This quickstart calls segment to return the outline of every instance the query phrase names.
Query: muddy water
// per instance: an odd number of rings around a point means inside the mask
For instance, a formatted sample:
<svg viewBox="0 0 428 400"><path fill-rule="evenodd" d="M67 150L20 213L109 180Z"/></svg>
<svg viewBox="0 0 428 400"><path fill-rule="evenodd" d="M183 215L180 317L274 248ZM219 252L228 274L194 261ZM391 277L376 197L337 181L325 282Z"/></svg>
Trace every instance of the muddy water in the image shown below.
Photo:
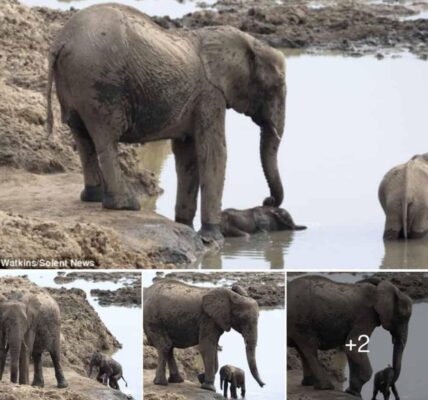
<svg viewBox="0 0 428 400"><path fill-rule="evenodd" d="M221 337L219 343L223 350L218 353L219 361L219 367L228 364L236 366L244 370L246 375L247 391L246 398L260 400L276 400L283 399L285 395L285 383L284 378L286 373L284 360L285 350L284 332L285 328L285 313L284 309L274 308L276 309L261 309L259 314L258 331L257 362L260 375L266 385L262 389L253 378L249 370L246 359L245 346L242 336L237 332L233 330L224 333ZM143 287L147 287L151 285L156 274L155 272L149 271L144 273ZM204 283L197 283L197 286L206 287L221 286L223 282L214 285L205 281ZM220 392L220 382L218 374L215 383L218 392Z"/></svg>
<svg viewBox="0 0 428 400"><path fill-rule="evenodd" d="M122 364L124 376L128 383L128 387L126 387L122 379L119 383L122 391L137 400L142 400L142 385L141 381L142 361L142 351L141 347L142 339L142 329L141 308L134 308L111 306L100 306L95 297L90 294L91 289L96 289L115 290L123 286L123 282L118 283L106 282L89 282L82 280L77 280L71 283L65 284L55 284L54 279L57 274L55 271L26 271L25 273L31 281L40 286L57 288L64 287L68 289L73 288L78 288L84 290L87 296L87 300L96 311L106 326L122 345L122 348L112 355L113 358ZM3 275L14 276L20 276L24 274L18 271L9 271Z"/></svg>
<svg viewBox="0 0 428 400"><path fill-rule="evenodd" d="M383 176L391 167L408 160L412 155L426 151L426 111L428 107L428 63L407 56L397 59L349 58L326 56L294 56L287 59L288 104L286 133L280 150L279 163L285 186L284 207L290 211L297 223L308 225L307 231L255 235L252 239L228 239L221 254L207 254L200 264L202 268L314 268L393 268L400 267L419 268L428 266L428 240L384 244L382 238L384 215L377 198L378 186ZM228 163L223 206L241 208L259 205L267 193L267 188L260 165L258 152L259 136L258 128L247 118L229 110L226 122L228 149ZM173 156L169 154L162 165L161 184L165 191L157 200L156 211L173 219L176 182Z"/></svg>

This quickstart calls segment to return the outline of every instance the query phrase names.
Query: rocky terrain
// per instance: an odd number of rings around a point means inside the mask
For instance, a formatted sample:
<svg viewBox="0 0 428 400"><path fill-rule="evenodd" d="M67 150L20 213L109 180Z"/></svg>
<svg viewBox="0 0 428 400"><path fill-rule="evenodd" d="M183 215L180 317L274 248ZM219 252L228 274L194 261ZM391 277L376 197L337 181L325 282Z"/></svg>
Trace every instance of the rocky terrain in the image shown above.
<svg viewBox="0 0 428 400"><path fill-rule="evenodd" d="M36 389L31 387L8 384L5 378L0 387L0 400L7 400L46 399L59 400L97 400L101 398L108 400L127 399L125 395L119 392L111 390L98 383L93 379L87 379L87 368L91 354L96 350L111 354L122 346L106 327L95 311L89 304L83 291L79 289L44 289L37 286L24 277L12 278L3 276L0 280L0 294L4 295L9 298L16 298L25 293L38 293L46 290L57 302L61 310L62 362L64 373L69 383L69 388L65 390L56 389L56 383L54 373L49 356L45 353L43 360L44 365L45 389ZM8 376L7 369L5 373Z"/></svg>

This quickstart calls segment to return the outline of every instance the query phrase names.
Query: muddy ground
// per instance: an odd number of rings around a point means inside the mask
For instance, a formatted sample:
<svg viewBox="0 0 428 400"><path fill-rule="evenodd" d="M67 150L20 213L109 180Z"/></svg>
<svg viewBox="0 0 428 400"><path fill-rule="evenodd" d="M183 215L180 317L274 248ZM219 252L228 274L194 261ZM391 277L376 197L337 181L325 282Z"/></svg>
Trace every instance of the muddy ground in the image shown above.
<svg viewBox="0 0 428 400"><path fill-rule="evenodd" d="M270 273L256 272L252 273L228 272L218 272L208 273L190 272L184 273L174 272L168 273L158 272L154 280L166 278L179 280L190 284L211 283L215 286L232 287L233 284L238 284L247 291L247 293L257 301L260 307L284 307L284 273ZM148 345L145 338L144 343L144 374L145 400L169 399L169 397L161 397L167 393L171 396L171 400L190 399L188 400L198 399L205 400L221 398L221 396L199 389L197 375L204 370L202 359L198 350L197 346L185 349L174 349L178 366L186 382L178 385L170 385L166 388L153 385L154 371L157 366L157 353L154 347Z"/></svg>
<svg viewBox="0 0 428 400"><path fill-rule="evenodd" d="M344 376L344 368L347 362L344 353L339 349L328 351L318 351L319 359L332 380L336 387L336 391L314 391L312 387L305 387L300 384L302 377L302 370L300 358L294 348L288 347L287 358L287 378L288 376L287 390L288 398L292 400L307 400L305 399L321 400L328 399L337 400L353 398L342 392L347 383ZM374 279L389 280L402 291L415 301L427 301L428 297L428 276L423 273L410 272L398 273L390 273L380 272L371 274L350 273L346 273L362 279ZM293 275L306 275L298 273ZM329 273L324 275L329 278Z"/></svg>
<svg viewBox="0 0 428 400"><path fill-rule="evenodd" d="M88 365L91 354L96 350L111 354L122 346L105 326L94 309L89 304L83 291L79 289L64 289L40 288L24 277L2 277L0 281L0 293L9 298L16 298L25 293L31 293L48 292L57 302L61 311L61 329L62 339L61 343L62 361L65 376L69 382L69 388L65 390L56 390L54 372L49 356L45 353L43 357L45 380L45 389L36 389L26 386L7 384L7 371L4 380L0 386L0 400L48 399L63 400L97 400L101 398L108 400L121 399L126 399L126 396L116 391L111 390L98 383L93 379L86 378Z"/></svg>
<svg viewBox="0 0 428 400"><path fill-rule="evenodd" d="M19 4L16 0L2 0L0 4L0 210L7 212L0 214L0 258L45 258L66 259L70 263L63 268L73 268L69 260L84 259L91 262L92 267L142 268L187 266L193 263L204 249L198 237L191 231L148 211L134 212L111 212L101 209L99 204L83 204L79 200L82 183L81 168L68 128L60 123L59 104L54 100L55 134L48 140L45 129L46 53L54 35L75 11L60 12L45 8L29 8ZM410 51L421 58L427 58L428 20L422 19L409 21L402 19L427 9L426 3L390 1L379 4L368 4L362 0L349 2L324 0L315 8L309 0L290 0L279 2L272 0L219 0L213 9L207 8L174 20L166 17L155 19L163 26L174 29L230 24L252 34L276 47L310 53L332 52L349 55L374 54L378 57ZM123 170L137 191L147 200L160 192L157 174L144 168L139 160L141 146L122 146L120 159Z"/></svg>

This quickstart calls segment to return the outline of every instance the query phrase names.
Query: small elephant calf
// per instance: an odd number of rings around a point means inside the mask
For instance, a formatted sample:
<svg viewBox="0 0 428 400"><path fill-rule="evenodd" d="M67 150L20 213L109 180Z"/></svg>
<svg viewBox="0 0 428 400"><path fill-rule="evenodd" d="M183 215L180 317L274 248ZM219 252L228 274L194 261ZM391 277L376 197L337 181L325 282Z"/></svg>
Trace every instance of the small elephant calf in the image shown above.
<svg viewBox="0 0 428 400"><path fill-rule="evenodd" d="M269 206L260 206L244 210L228 209L221 212L221 230L224 237L238 237L247 236L259 232L263 232L289 230L303 230L307 228L304 226L300 226L295 224L290 214L285 209Z"/></svg>
<svg viewBox="0 0 428 400"><path fill-rule="evenodd" d="M396 400L399 400L399 396L396 388L394 379L395 375L394 369L390 365L388 367L376 373L374 379L374 383L373 396L372 400L376 400L376 396L379 391L383 394L384 400L389 400L390 396L390 390L391 388Z"/></svg>
<svg viewBox="0 0 428 400"><path fill-rule="evenodd" d="M123 376L122 367L118 362L107 356L98 351L96 351L92 356L89 366L90 368L88 375L89 377L92 375L93 367L98 367L98 373L96 379L99 382L105 385L109 385L112 389L120 390L118 382L121 379L123 379L127 387L128 386L127 382Z"/></svg>
<svg viewBox="0 0 428 400"><path fill-rule="evenodd" d="M227 398L228 386L230 383L230 390L231 398L237 399L237 388L241 388L241 395L243 399L246 393L245 382L245 373L242 369L229 365L225 365L221 367L219 372L220 376L220 389L224 390L223 394L225 398Z"/></svg>

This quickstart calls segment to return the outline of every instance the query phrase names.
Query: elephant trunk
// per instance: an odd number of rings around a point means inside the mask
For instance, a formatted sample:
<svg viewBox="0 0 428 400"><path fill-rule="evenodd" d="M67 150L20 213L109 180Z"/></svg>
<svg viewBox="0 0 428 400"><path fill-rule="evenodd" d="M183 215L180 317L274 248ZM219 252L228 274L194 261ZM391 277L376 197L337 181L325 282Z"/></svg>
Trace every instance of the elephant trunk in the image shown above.
<svg viewBox="0 0 428 400"><path fill-rule="evenodd" d="M407 327L398 335L393 336L393 341L394 345L393 350L393 360L394 378L394 382L397 381L400 375L401 371L402 358L404 350L406 345L408 332Z"/></svg>
<svg viewBox="0 0 428 400"><path fill-rule="evenodd" d="M223 389L223 385L224 379L223 375L220 375L220 389L222 390Z"/></svg>
<svg viewBox="0 0 428 400"><path fill-rule="evenodd" d="M270 197L267 197L264 201L262 205L278 207L281 205L284 196L283 187L278 167L278 152L284 128L285 108L285 99L279 99L276 103L279 105L275 107L273 105L270 111L276 115L269 116L261 125L260 153L262 166L270 191Z"/></svg>
<svg viewBox="0 0 428 400"><path fill-rule="evenodd" d="M10 360L10 375L12 383L17 383L18 381L19 363L21 354L22 340L21 335L14 335L11 337L9 337Z"/></svg>
<svg viewBox="0 0 428 400"><path fill-rule="evenodd" d="M258 370L257 366L255 353L256 349L256 345L257 339L251 341L246 339L246 353L248 365L251 373L254 378L261 387L262 387L266 384L261 380Z"/></svg>
<svg viewBox="0 0 428 400"><path fill-rule="evenodd" d="M91 362L89 366L89 368L88 377L90 378L92 374L93 368L94 366L92 362Z"/></svg>

